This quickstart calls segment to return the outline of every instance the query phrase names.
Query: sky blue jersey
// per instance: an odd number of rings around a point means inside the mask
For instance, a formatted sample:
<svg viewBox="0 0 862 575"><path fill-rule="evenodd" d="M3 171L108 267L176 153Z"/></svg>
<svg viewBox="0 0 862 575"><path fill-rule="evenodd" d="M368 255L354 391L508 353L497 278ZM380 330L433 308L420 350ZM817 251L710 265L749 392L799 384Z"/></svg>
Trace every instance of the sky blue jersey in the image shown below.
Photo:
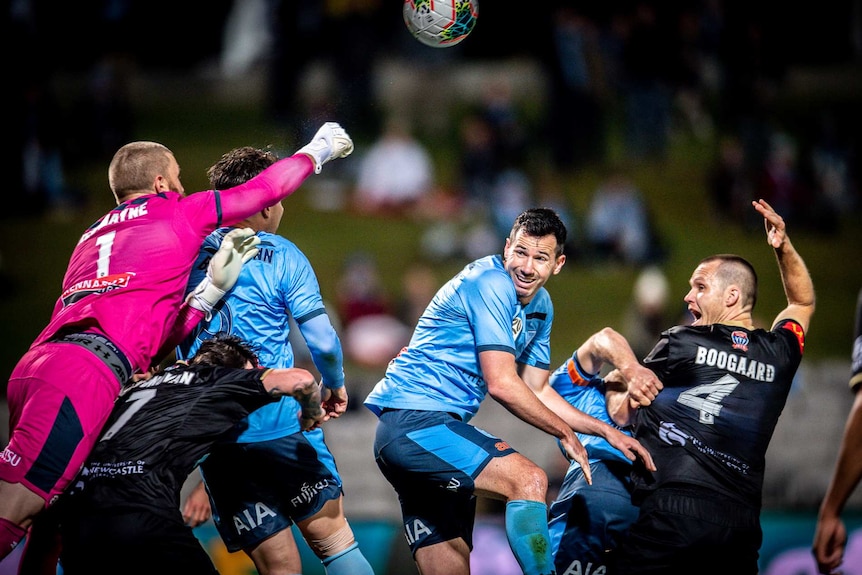
<svg viewBox="0 0 862 575"><path fill-rule="evenodd" d="M258 256L244 265L236 285L216 306L211 319L200 323L193 334L176 349L179 359L192 357L202 341L221 331L228 331L254 344L261 365L274 368L288 368L294 366L294 353L288 338L290 328L289 313L293 317L309 347L314 363L327 387L336 388L344 385L343 358L341 343L326 313L316 276L307 258L294 243L276 234L257 232L261 239ZM247 417L248 427L238 438L237 442L255 442L278 438L300 431L299 414L301 409L295 398L286 397L253 412ZM193 268L188 284L190 290L203 279L210 259L216 252L229 228L221 228L206 238Z"/></svg>
<svg viewBox="0 0 862 575"><path fill-rule="evenodd" d="M566 401L579 410L631 435L629 429L623 429L614 423L607 411L604 380L597 376L587 373L581 369L575 358L576 350L571 358L551 374L549 383ZM627 463L632 463L620 451L615 448L603 437L581 433L577 433L578 438L586 449L590 462L601 461L619 461ZM572 461L572 465L578 465L576 461Z"/></svg>
<svg viewBox="0 0 862 575"><path fill-rule="evenodd" d="M539 289L530 304L524 307L518 302L514 285L499 255L483 257L471 263L441 287L419 319L409 344L388 366L383 379L375 385L363 404L377 415L384 408L444 411L457 414L465 422L474 417L488 392L479 363L479 352L491 350L507 351L514 355L518 363L549 369L550 361L550 336L553 318L553 308L550 296L545 288Z"/></svg>

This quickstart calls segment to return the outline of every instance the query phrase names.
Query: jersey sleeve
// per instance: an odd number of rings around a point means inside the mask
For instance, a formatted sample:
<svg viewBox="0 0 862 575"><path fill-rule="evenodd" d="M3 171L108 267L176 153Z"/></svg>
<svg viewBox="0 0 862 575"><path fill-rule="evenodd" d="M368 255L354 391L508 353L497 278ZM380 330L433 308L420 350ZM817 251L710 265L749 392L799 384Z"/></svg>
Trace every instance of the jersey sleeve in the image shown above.
<svg viewBox="0 0 862 575"><path fill-rule="evenodd" d="M475 338L477 352L497 350L515 354L515 344L512 330L513 312L517 304L513 285L507 275L488 270L465 281L460 294L466 314Z"/></svg>
<svg viewBox="0 0 862 575"><path fill-rule="evenodd" d="M307 177L313 173L314 167L313 161L302 153L278 161L253 178L238 186L221 191L221 208L223 215L223 225L234 225L249 216L280 201L295 192Z"/></svg>

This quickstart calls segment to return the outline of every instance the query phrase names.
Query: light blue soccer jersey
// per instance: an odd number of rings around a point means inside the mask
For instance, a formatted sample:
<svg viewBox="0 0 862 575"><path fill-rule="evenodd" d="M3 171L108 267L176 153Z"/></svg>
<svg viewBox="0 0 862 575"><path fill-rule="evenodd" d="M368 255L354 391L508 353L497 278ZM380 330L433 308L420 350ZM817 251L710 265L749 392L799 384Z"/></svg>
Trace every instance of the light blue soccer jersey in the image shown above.
<svg viewBox="0 0 862 575"><path fill-rule="evenodd" d="M308 345L313 360L327 387L335 388L344 386L343 355L340 341L326 313L316 276L306 256L290 241L276 234L257 232L261 240L257 256L243 266L237 283L216 307L210 320L201 322L195 332L176 349L179 359L191 357L203 341L218 332L227 331L253 344L261 365L274 368L288 368L294 366L294 353L288 337L290 327L288 314L292 315ZM301 409L298 402L289 396L251 413L247 418L248 426L236 440L241 443L262 441L278 438L300 431L299 416ZM221 228L208 236L195 263L188 284L190 290L203 279L210 259L216 252L229 228Z"/></svg>
<svg viewBox="0 0 862 575"><path fill-rule="evenodd" d="M572 358L555 370L550 377L549 383L561 396L573 406L583 412L619 429L608 414L605 398L605 387L604 380L579 370ZM588 457L591 463L598 461L619 461L627 463L632 463L620 451L615 448L603 437L581 433L577 433L578 438L587 450ZM578 370L579 374L586 382L582 385L575 385L570 374L571 370ZM632 435L628 430L621 429L625 433ZM573 460L572 465L578 465Z"/></svg>
<svg viewBox="0 0 862 575"><path fill-rule="evenodd" d="M554 309L546 288L541 288L525 308L518 301L514 285L503 264L501 256L497 255L479 259L469 264L457 275L441 287L419 319L409 344L389 365L382 380L376 384L363 404L378 415L385 408L443 411L457 414L465 422L474 417L488 392L479 364L479 353L488 350L509 351L520 363L548 369L550 360L550 336Z"/></svg>

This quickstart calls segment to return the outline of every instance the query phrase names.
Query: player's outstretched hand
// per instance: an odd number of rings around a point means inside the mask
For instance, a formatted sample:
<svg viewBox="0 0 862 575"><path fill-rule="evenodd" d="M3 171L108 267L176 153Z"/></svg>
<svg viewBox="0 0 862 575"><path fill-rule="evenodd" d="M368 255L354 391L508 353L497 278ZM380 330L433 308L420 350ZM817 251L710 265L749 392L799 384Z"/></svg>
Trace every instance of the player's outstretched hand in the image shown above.
<svg viewBox="0 0 862 575"><path fill-rule="evenodd" d="M613 434L606 438L610 444L621 452L631 461L639 459L643 462L646 469L650 471L656 471L656 467L651 455L647 449L636 439L614 428Z"/></svg>
<svg viewBox="0 0 862 575"><path fill-rule="evenodd" d="M568 459L576 461L580 464L584 477L588 484L592 484L591 470L588 455L584 446L572 431L571 434L560 439L560 443Z"/></svg>
<svg viewBox="0 0 862 575"><path fill-rule="evenodd" d="M215 305L236 283L243 264L257 255L260 239L251 228L238 228L232 230L225 235L217 252L211 259L205 277L190 295L189 304L209 315Z"/></svg>
<svg viewBox="0 0 862 575"><path fill-rule="evenodd" d="M311 157L314 161L316 174L320 173L323 165L331 160L345 157L351 154L354 148L353 141L344 129L337 122L327 122L318 130L309 143L297 151Z"/></svg>
<svg viewBox="0 0 862 575"><path fill-rule="evenodd" d="M786 227L783 219L764 199L752 201L753 208L764 217L764 223L767 235L767 240L769 245L776 249L780 248L786 237Z"/></svg>

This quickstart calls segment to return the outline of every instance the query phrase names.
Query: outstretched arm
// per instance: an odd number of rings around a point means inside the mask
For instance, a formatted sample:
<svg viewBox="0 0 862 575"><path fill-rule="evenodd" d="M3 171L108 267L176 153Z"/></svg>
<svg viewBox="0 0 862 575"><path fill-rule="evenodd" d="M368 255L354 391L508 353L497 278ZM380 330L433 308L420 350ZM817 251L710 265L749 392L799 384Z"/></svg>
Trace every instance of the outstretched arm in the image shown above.
<svg viewBox="0 0 862 575"><path fill-rule="evenodd" d="M775 319L773 325L785 319L792 319L799 323L806 333L815 307L815 295L813 283L805 263L793 246L787 234L784 220L768 203L761 199L752 202L753 207L763 216L767 235L767 242L774 248L788 305Z"/></svg>
<svg viewBox="0 0 862 575"><path fill-rule="evenodd" d="M576 461L583 467L586 480L591 483L589 463L586 450L574 433L571 427L552 410L547 407L528 386L532 384L524 381L518 374L514 357L510 352L490 350L479 352L479 361L488 389L488 393L499 403L519 419L560 440L561 445L568 458ZM533 373L533 378L547 380L549 371L532 368L545 374L537 376ZM568 403L563 400L566 405L573 409Z"/></svg>
<svg viewBox="0 0 862 575"><path fill-rule="evenodd" d="M819 510L813 545L813 550L820 572L824 574L832 573L841 564L847 540L846 528L840 516L848 499L862 478L862 392L858 386L854 403L846 424L836 465L828 488Z"/></svg>
<svg viewBox="0 0 862 575"><path fill-rule="evenodd" d="M597 374L605 363L615 367L622 375L626 384L626 389L634 405L645 406L650 404L664 386L653 371L641 365L626 339L610 327L606 327L594 334L577 349L577 357L580 364L586 371Z"/></svg>
<svg viewBox="0 0 862 575"><path fill-rule="evenodd" d="M821 573L828 574L833 572L842 562L847 540L846 528L840 516L849 497L862 480L862 290L860 290L857 301L853 344L852 349L852 368L850 384L855 394L855 399L846 423L836 463L828 489L820 507L812 550Z"/></svg>

